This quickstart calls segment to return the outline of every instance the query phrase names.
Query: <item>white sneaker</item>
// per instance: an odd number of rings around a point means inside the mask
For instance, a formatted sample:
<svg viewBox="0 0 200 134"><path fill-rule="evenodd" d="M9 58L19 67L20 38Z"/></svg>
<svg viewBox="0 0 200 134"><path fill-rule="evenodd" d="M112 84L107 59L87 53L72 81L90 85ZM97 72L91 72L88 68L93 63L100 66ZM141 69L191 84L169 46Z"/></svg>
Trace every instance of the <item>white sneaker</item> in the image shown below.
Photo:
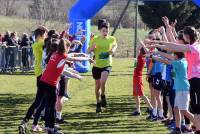
<svg viewBox="0 0 200 134"><path fill-rule="evenodd" d="M49 127L45 127L43 128L44 132L47 132L48 134L49 129L50 131Z"/></svg>
<svg viewBox="0 0 200 134"><path fill-rule="evenodd" d="M64 96L63 99L64 102L68 101L70 99Z"/></svg>
<svg viewBox="0 0 200 134"><path fill-rule="evenodd" d="M33 125L32 127L32 131L35 132L42 132L44 130L38 125Z"/></svg>

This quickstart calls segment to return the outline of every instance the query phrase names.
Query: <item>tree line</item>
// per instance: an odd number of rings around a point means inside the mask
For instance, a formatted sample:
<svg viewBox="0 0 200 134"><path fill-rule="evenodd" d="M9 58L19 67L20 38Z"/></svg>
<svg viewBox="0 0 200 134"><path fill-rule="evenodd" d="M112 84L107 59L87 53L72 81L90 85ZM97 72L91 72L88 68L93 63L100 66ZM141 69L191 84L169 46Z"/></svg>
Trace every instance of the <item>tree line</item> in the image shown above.
<svg viewBox="0 0 200 134"><path fill-rule="evenodd" d="M45 25L47 23L54 22L58 22L64 24L66 23L67 19L68 12L70 8L76 0L0 0L0 15L7 16L19 16L24 18L33 19L37 20L37 23ZM181 2L180 1L172 2L157 2L159 1L153 2L148 1L146 2L140 2L139 7L139 15L140 13L139 22L139 28L144 28L144 24L149 28L156 28L162 25L161 16L167 16L173 22L176 18L179 23L177 23L177 28L178 30L182 29L185 25L190 25L194 26L199 29L200 25L200 8L193 4L190 0L186 0ZM111 0L92 20L92 24L97 24L97 20L102 18L106 19L110 22L111 26L115 26L123 9L127 2L127 0ZM135 14L135 5L133 1L129 7L122 20L119 27L128 28L134 28L134 24L135 22L134 18Z"/></svg>

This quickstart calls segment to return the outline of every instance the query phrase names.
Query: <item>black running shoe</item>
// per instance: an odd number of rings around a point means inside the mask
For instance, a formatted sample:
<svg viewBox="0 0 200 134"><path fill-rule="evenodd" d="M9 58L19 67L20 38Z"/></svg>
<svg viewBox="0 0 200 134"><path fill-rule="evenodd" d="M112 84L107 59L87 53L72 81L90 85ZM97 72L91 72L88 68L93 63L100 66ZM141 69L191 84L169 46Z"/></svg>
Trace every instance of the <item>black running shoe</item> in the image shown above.
<svg viewBox="0 0 200 134"><path fill-rule="evenodd" d="M101 103L97 103L96 106L96 113L101 113L102 112L101 107Z"/></svg>
<svg viewBox="0 0 200 134"><path fill-rule="evenodd" d="M158 116L157 119L157 120L162 121L164 120L164 117L162 117Z"/></svg>
<svg viewBox="0 0 200 134"><path fill-rule="evenodd" d="M64 119L62 118L60 119L56 118L56 123L61 124L65 123L64 122Z"/></svg>
<svg viewBox="0 0 200 134"><path fill-rule="evenodd" d="M159 117L152 115L150 120L153 121L157 121L159 119L157 118Z"/></svg>
<svg viewBox="0 0 200 134"><path fill-rule="evenodd" d="M183 133L179 130L174 129L170 134L181 134Z"/></svg>
<svg viewBox="0 0 200 134"><path fill-rule="evenodd" d="M101 105L102 107L106 107L107 105L106 96L104 95L102 96L101 97Z"/></svg>
<svg viewBox="0 0 200 134"><path fill-rule="evenodd" d="M55 131L48 131L48 134L64 134L58 130L53 130Z"/></svg>
<svg viewBox="0 0 200 134"><path fill-rule="evenodd" d="M132 116L140 116L142 114L140 112L136 111L132 113Z"/></svg>
<svg viewBox="0 0 200 134"><path fill-rule="evenodd" d="M152 115L153 111L152 109L147 108L146 113L149 113L147 114Z"/></svg>
<svg viewBox="0 0 200 134"><path fill-rule="evenodd" d="M27 134L27 125L26 124L23 124L19 125L18 130L19 128L19 134Z"/></svg>
<svg viewBox="0 0 200 134"><path fill-rule="evenodd" d="M184 126L181 128L182 133L193 134L194 134L193 130L191 129L189 129Z"/></svg>

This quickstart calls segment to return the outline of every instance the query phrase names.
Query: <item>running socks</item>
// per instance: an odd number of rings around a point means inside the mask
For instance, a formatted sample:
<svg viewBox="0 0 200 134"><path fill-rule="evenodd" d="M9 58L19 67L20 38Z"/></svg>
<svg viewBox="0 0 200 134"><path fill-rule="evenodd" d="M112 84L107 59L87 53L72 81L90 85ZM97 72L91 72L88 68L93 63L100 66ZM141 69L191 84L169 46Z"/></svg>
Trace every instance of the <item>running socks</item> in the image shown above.
<svg viewBox="0 0 200 134"><path fill-rule="evenodd" d="M62 119L62 112L56 112L56 118L60 120Z"/></svg>
<svg viewBox="0 0 200 134"><path fill-rule="evenodd" d="M96 107L101 107L101 103L99 102L97 102Z"/></svg>
<svg viewBox="0 0 200 134"><path fill-rule="evenodd" d="M96 107L96 113L98 113L102 112L101 109L101 103L99 102L97 102Z"/></svg>
<svg viewBox="0 0 200 134"><path fill-rule="evenodd" d="M107 104L106 97L105 95L101 95L101 105L102 107L106 107Z"/></svg>
<svg viewBox="0 0 200 134"><path fill-rule="evenodd" d="M153 116L157 116L157 108L153 108Z"/></svg>
<svg viewBox="0 0 200 134"><path fill-rule="evenodd" d="M158 116L162 118L163 118L163 109L158 109Z"/></svg>

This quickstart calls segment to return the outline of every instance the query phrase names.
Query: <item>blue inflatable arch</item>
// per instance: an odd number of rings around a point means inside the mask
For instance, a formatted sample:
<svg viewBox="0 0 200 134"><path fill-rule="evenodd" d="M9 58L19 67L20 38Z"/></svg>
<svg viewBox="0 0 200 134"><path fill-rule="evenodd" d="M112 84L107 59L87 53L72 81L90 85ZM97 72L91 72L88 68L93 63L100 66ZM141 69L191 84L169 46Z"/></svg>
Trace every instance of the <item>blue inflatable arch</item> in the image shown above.
<svg viewBox="0 0 200 134"><path fill-rule="evenodd" d="M86 52L87 50L90 39L90 33L91 21L90 19L95 16L95 14L109 2L109 0L77 0L77 1L72 7L69 12L69 20L72 24L72 26L70 29L70 34L73 34L77 33L80 29L84 29L85 30L82 34L86 36L86 41L83 45L83 47L82 52ZM88 72L89 68L89 63L87 62L82 62L84 63L80 66L76 66L77 72L78 70L81 74L82 73ZM193 0L194 3L200 7L200 0ZM162 0L145 0L147 1L160 1ZM76 37L79 39L83 36L82 35L80 35ZM172 0L165 0L168 1L174 1Z"/></svg>

